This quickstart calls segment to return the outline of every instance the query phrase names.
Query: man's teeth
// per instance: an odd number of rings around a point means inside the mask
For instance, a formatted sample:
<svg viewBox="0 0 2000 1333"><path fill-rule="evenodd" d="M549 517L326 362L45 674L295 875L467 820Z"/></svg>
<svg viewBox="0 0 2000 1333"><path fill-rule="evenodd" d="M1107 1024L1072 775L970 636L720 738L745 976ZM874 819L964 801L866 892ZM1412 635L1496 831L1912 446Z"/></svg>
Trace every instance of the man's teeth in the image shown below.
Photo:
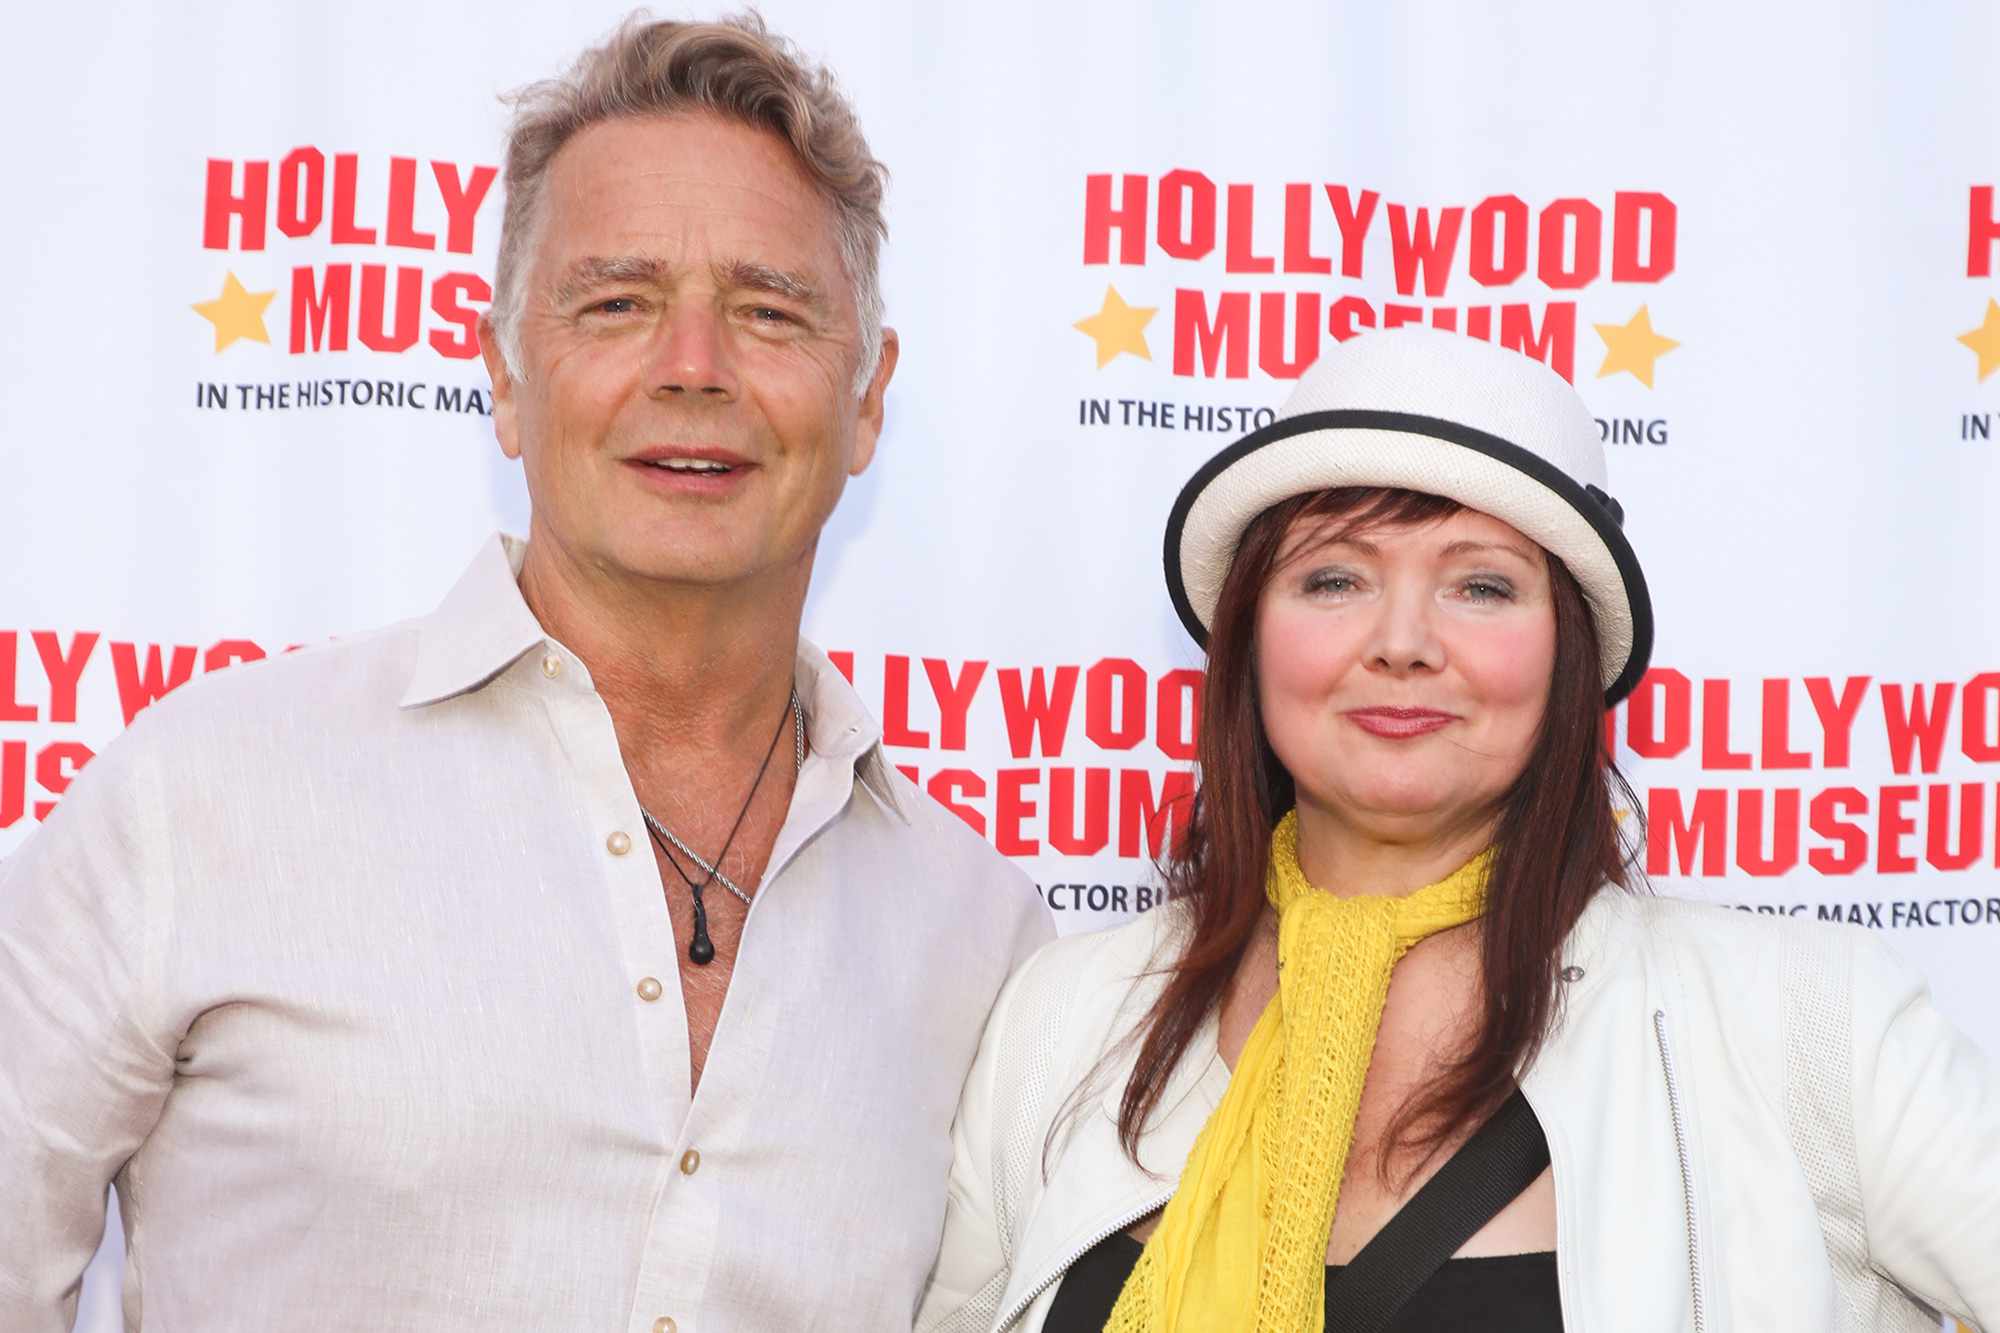
<svg viewBox="0 0 2000 1333"><path fill-rule="evenodd" d="M732 470L730 466L710 460L696 459L666 459L651 461L650 465L668 470L680 472L708 474L722 474Z"/></svg>

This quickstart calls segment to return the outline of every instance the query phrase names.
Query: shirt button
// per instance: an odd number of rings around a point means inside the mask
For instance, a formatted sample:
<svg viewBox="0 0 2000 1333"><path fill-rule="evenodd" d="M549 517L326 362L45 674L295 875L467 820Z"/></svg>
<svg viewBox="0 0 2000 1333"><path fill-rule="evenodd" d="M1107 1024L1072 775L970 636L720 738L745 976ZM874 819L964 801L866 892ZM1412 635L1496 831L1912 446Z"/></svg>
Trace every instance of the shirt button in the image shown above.
<svg viewBox="0 0 2000 1333"><path fill-rule="evenodd" d="M623 856L631 850L632 840L628 834L620 830L612 832L607 838L606 845L608 850L615 856Z"/></svg>
<svg viewBox="0 0 2000 1333"><path fill-rule="evenodd" d="M662 1316L654 1321L652 1328L652 1333L677 1333L677 1323L672 1317Z"/></svg>
<svg viewBox="0 0 2000 1333"><path fill-rule="evenodd" d="M542 669L545 676L552 679L560 674L562 667L561 659L556 655L552 653L544 656L542 660Z"/></svg>
<svg viewBox="0 0 2000 1333"><path fill-rule="evenodd" d="M650 1003L658 1000L664 991L661 982L654 977L648 976L643 978L637 983L636 990L637 995L643 1000Z"/></svg>
<svg viewBox="0 0 2000 1333"><path fill-rule="evenodd" d="M680 1157L679 1168L683 1175L692 1176L700 1168L701 1156L697 1150L690 1148Z"/></svg>

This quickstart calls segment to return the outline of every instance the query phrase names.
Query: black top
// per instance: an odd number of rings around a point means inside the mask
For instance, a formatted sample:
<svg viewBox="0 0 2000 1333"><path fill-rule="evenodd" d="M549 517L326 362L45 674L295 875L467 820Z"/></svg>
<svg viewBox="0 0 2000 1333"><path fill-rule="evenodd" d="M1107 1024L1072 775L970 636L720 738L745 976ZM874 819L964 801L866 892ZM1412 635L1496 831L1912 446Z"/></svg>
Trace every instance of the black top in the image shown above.
<svg viewBox="0 0 2000 1333"><path fill-rule="evenodd" d="M1537 1175L1548 1160L1544 1135L1525 1100L1517 1092L1358 1254L1345 1286L1379 1286L1385 1271L1401 1262L1409 1284L1394 1296L1370 1305L1372 1321L1396 1312L1383 1327L1387 1333L1471 1333L1503 1327L1513 1333L1560 1333L1562 1322L1554 1251L1491 1257L1443 1259ZM1046 1333L1100 1333L1142 1252L1142 1244L1121 1231L1100 1242L1067 1270L1044 1326ZM1335 1282L1346 1269L1327 1267L1327 1328L1353 1312L1354 1292L1338 1300ZM1391 1249L1422 1251L1429 1244L1429 1261L1415 1267L1406 1252L1389 1259ZM1432 1225L1439 1215L1457 1213L1456 1224ZM1414 1293L1398 1308L1396 1302L1414 1287Z"/></svg>
<svg viewBox="0 0 2000 1333"><path fill-rule="evenodd" d="M1498 1328L1513 1333L1560 1333L1562 1325L1554 1251L1527 1254L1450 1260L1418 1292L1388 1326L1395 1333L1490 1333ZM1106 1239L1071 1266L1062 1280L1044 1327L1045 1333L1101 1333L1143 1246L1122 1231ZM1329 1279L1341 1271L1339 1266L1328 1266Z"/></svg>

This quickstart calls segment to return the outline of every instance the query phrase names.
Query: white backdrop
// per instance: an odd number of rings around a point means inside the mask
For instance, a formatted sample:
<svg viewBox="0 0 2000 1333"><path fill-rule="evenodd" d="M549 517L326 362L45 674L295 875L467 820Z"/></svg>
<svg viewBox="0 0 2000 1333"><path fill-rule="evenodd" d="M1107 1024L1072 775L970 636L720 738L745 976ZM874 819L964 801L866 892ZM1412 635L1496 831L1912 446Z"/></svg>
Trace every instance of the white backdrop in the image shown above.
<svg viewBox="0 0 2000 1333"><path fill-rule="evenodd" d="M905 348L876 465L851 487L824 543L807 632L842 658L885 723L895 759L1032 873L1068 931L1111 922L1147 902L1163 806L1186 774L1199 661L1166 605L1157 553L1169 498L1196 464L1278 403L1317 343L1416 319L1503 341L1567 371L1606 426L1613 483L1657 600L1656 671L1612 726L1653 822L1647 868L1662 891L1863 922L1930 972L1943 1007L2000 1054L2000 618L1994 611L2000 395L2000 124L1990 91L2000 23L1991 4L1541 6L1051 3L980 7L774 0L766 17L838 70L892 179L884 285ZM0 325L0 546L12 571L0 609L0 855L27 837L79 768L164 687L198 671L426 611L490 529L525 525L522 480L493 445L470 335L498 242L501 90L553 72L621 16L615 5L453 3L34 9L0 55L16 205L0 213L9 315Z"/></svg>

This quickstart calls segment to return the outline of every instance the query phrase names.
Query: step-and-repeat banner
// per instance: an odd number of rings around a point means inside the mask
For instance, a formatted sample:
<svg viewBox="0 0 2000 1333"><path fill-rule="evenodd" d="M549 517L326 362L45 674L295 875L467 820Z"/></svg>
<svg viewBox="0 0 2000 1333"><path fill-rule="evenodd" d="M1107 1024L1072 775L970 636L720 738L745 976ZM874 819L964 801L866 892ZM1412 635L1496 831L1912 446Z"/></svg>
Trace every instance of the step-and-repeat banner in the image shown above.
<svg viewBox="0 0 2000 1333"><path fill-rule="evenodd" d="M1164 596L1157 553L1171 495L1205 456L1267 419L1301 369L1334 342L1413 322L1499 343L1559 369L1589 401L1659 610L1655 668L1607 727L1646 807L1645 868L1660 891L1875 928L1932 976L1942 1006L2000 1054L2000 524L2000 121L1992 102L1993 6L1537 5L1029 3L999 6L773 0L766 18L838 71L892 177L884 286L904 351L876 464L850 487L823 544L808 624L880 716L895 763L1031 874L1066 932L1101 926L1151 906L1192 757L1202 671ZM21 843L124 724L188 678L428 610L491 529L524 529L526 491L495 445L474 326L488 300L501 212L502 91L554 72L622 17L614 5L297 3L193 9L44 6L14 21L0 85L12 139L0 369L0 855Z"/></svg>

